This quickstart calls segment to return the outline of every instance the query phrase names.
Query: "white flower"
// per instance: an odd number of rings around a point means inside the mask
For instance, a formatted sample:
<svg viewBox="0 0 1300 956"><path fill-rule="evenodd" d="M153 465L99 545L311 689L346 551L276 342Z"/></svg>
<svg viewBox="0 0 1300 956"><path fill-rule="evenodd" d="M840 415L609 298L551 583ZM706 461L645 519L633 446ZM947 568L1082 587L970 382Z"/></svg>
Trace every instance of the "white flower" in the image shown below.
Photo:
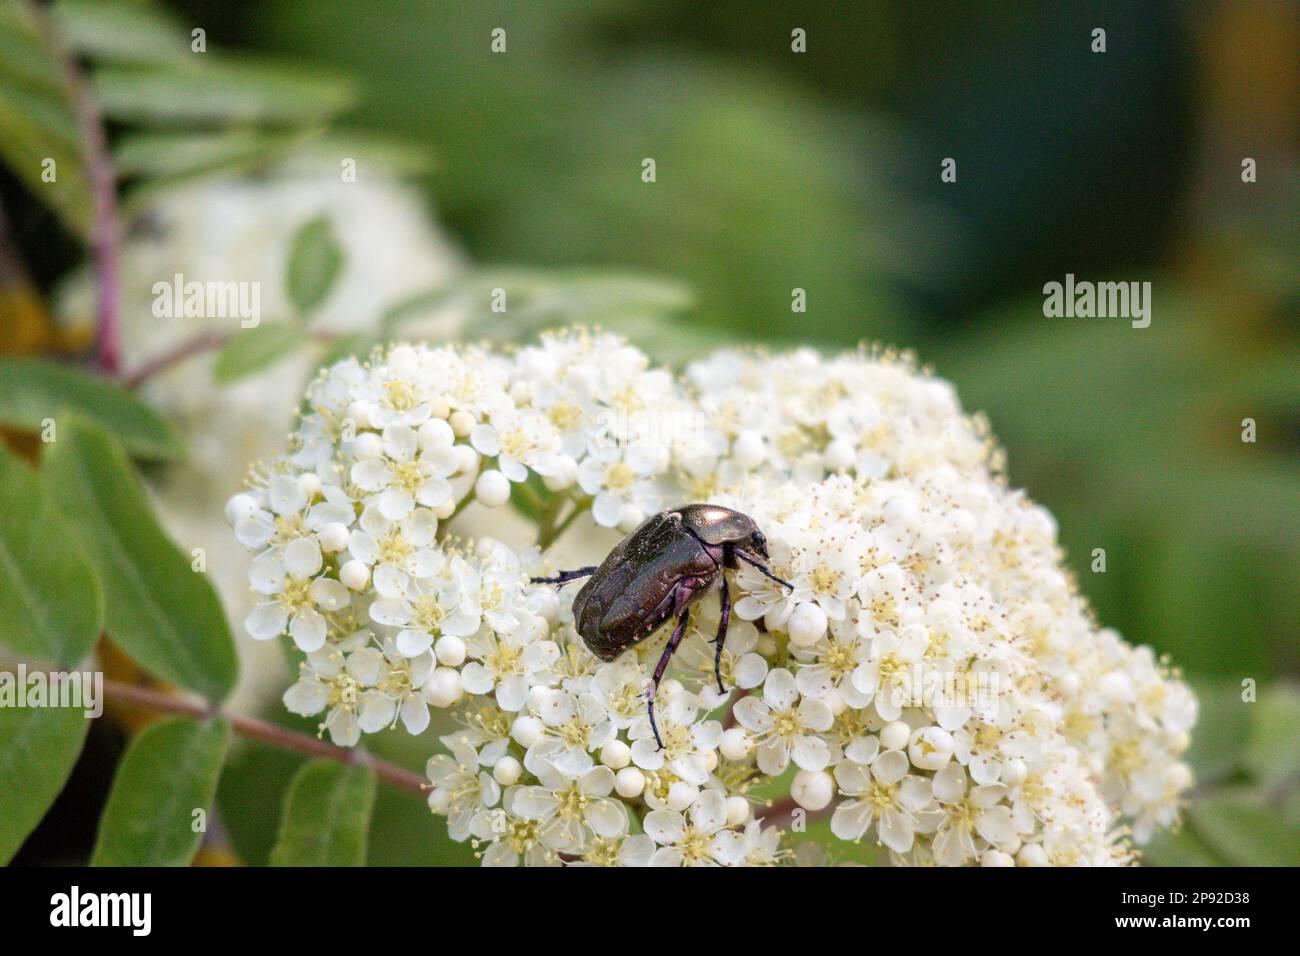
<svg viewBox="0 0 1300 956"><path fill-rule="evenodd" d="M323 612L339 611L349 605L351 599L348 590L338 581L324 576L312 577L321 569L322 559L319 546L314 538L297 538L283 547L270 550L254 561L249 575L255 590L271 599L256 604L245 621L246 631L257 640L273 639L283 634L287 628L296 645L302 650L309 653L320 649L326 644L327 626Z"/></svg>
<svg viewBox="0 0 1300 956"><path fill-rule="evenodd" d="M479 453L489 458L495 458L499 469L511 482L518 483L527 480L529 469L542 476L557 474L564 466L560 437L550 417L535 409L510 407L493 413L489 421L475 426L469 436L470 443Z"/></svg>
<svg viewBox="0 0 1300 956"><path fill-rule="evenodd" d="M835 767L834 776L841 792L856 799L847 800L837 806L832 818L832 832L842 840L860 840L874 825L879 841L898 853L906 853L912 847L917 821L914 815L931 803L930 782L923 778L908 774L909 765L906 755L900 751L884 751L871 758L869 767L852 759L843 761Z"/></svg>
<svg viewBox="0 0 1300 956"><path fill-rule="evenodd" d="M397 598L402 596L412 577L423 578L436 574L444 557L433 546L438 521L429 509L418 508L399 521L388 519L374 506L367 506L349 539L348 552L351 557L373 568L372 577L375 589L383 598Z"/></svg>
<svg viewBox="0 0 1300 956"><path fill-rule="evenodd" d="M768 673L761 699L751 696L738 701L735 707L735 715L740 724L752 733L758 743L757 754L758 764L764 773L775 775L783 773L791 759L802 769L813 771L824 769L830 761L830 748L818 733L830 730L834 717L826 702L812 698L801 698L794 678L785 668L777 668Z"/></svg>
<svg viewBox="0 0 1300 956"><path fill-rule="evenodd" d="M576 854L584 853L590 846L593 836L607 839L621 836L626 833L628 824L625 810L621 802L608 798L614 787L614 772L607 767L594 767L575 779L566 775L543 761L538 770L539 786L521 787L514 796L513 811L520 816L540 823L540 838L544 844L555 851Z"/></svg>
<svg viewBox="0 0 1300 956"><path fill-rule="evenodd" d="M642 867L648 866L656 848L653 840L645 834L637 834L618 838L597 838L591 841L585 853L580 858L569 862L569 866Z"/></svg>
<svg viewBox="0 0 1300 956"><path fill-rule="evenodd" d="M410 656L399 653L396 647L388 643L377 671L361 695L361 707L358 720L361 730L369 734L385 729L400 719L409 734L418 735L424 731L430 720L428 704L421 690L434 666L434 656L427 652Z"/></svg>
<svg viewBox="0 0 1300 956"><path fill-rule="evenodd" d="M976 786L968 791L966 774L960 764L950 762L933 777L933 793L940 806L940 817L933 842L934 861L939 865L959 866L976 856L977 851L973 837L977 835L989 844L997 847L1014 839L1016 832L1010 807L999 803L1007 794L1005 785Z"/></svg>
<svg viewBox="0 0 1300 956"><path fill-rule="evenodd" d="M524 764L540 776L544 766L552 765L569 776L576 777L588 771L593 765L592 753L613 738L615 729L598 697L589 693L577 694L564 690L545 689L537 713L543 724L542 737L527 749Z"/></svg>
<svg viewBox="0 0 1300 956"><path fill-rule="evenodd" d="M448 817L448 831L453 840L462 841L470 837L472 821L477 813L495 806L501 795L500 787L487 772L481 769L479 755L467 740L451 737L442 739L452 754L436 754L427 761L426 774L433 786L427 799L431 809Z"/></svg>
<svg viewBox="0 0 1300 956"><path fill-rule="evenodd" d="M400 521L410 515L418 504L433 509L452 500L452 487L447 478L459 468L459 459L448 449L436 448L429 452L419 451L416 432L410 425L390 423L382 432L383 456L357 461L350 469L350 480L360 489L370 495L381 515L389 521Z"/></svg>
<svg viewBox="0 0 1300 956"><path fill-rule="evenodd" d="M358 716L362 705L364 688L375 682L383 663L383 655L374 648L362 646L346 654L341 648L331 646L308 654L301 667L298 681L285 692L283 700L289 711L308 717L327 711L327 716L320 726L322 731L328 729L334 744L345 747L354 746L360 738L361 728Z"/></svg>
<svg viewBox="0 0 1300 956"><path fill-rule="evenodd" d="M726 819L725 799L718 790L704 790L689 806L689 822L682 813L671 810L654 810L647 814L644 823L646 833L659 845L649 863L653 866L683 866L733 865L743 858L748 848L745 838L736 831L725 829Z"/></svg>
<svg viewBox="0 0 1300 956"><path fill-rule="evenodd" d="M662 750L655 741L648 716L643 716L633 723L629 731L632 759L637 766L645 770L657 771L665 767L680 779L697 786L707 783L722 735L722 725L716 720L695 721L699 706L698 698L686 690L669 695L665 705L657 709L656 719L663 742Z"/></svg>
<svg viewBox="0 0 1300 956"><path fill-rule="evenodd" d="M641 442L627 447L608 446L586 458L578 468L577 480L584 492L593 496L592 517L603 527L629 526L639 523L642 518L659 511L662 499L653 479L665 469L669 455L665 448Z"/></svg>
<svg viewBox="0 0 1300 956"><path fill-rule="evenodd" d="M368 609L371 619L377 623L401 629L396 633L396 648L403 655L412 657L425 653L433 646L436 636L447 635L463 638L475 633L480 626L481 609L477 601L477 578L467 564L457 555L438 575L413 580L407 585L402 596L375 600Z"/></svg>
<svg viewBox="0 0 1300 956"><path fill-rule="evenodd" d="M472 661L465 664L461 672L465 691L472 694L494 694L497 704L506 711L519 711L523 706L529 688L549 671L559 657L559 648L550 640L530 641L531 627L524 625L507 634L499 635L489 630L482 630L466 642Z"/></svg>

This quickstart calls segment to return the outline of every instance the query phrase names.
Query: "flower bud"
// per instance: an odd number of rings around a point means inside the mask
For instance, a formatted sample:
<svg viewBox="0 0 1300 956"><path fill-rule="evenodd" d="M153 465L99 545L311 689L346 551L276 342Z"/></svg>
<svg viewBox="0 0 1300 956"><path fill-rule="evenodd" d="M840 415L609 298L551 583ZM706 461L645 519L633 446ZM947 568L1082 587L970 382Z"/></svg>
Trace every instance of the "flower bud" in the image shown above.
<svg viewBox="0 0 1300 956"><path fill-rule="evenodd" d="M475 483L475 492L477 500L486 507L495 508L504 505L509 499L511 491L510 481L500 471L493 469L482 471Z"/></svg>
<svg viewBox="0 0 1300 956"><path fill-rule="evenodd" d="M346 562L339 568L339 581L353 591L362 591L367 585L369 578L369 568L360 561L354 559Z"/></svg>
<svg viewBox="0 0 1300 956"><path fill-rule="evenodd" d="M622 797L626 799L633 799L640 796L644 789L645 783L645 776L638 768L630 766L618 771L615 778L615 791Z"/></svg>
<svg viewBox="0 0 1300 956"><path fill-rule="evenodd" d="M806 647L813 645L826 633L828 624L826 614L815 602L805 602L799 604L790 616L788 623L788 631L792 645Z"/></svg>
<svg viewBox="0 0 1300 956"><path fill-rule="evenodd" d="M619 740L615 739L604 744L600 751L600 759L603 764L615 770L620 770L628 766L631 761L631 751L627 744Z"/></svg>
<svg viewBox="0 0 1300 956"><path fill-rule="evenodd" d="M791 785L791 796L798 805L810 811L817 811L823 809L830 803L834 789L834 781L827 771L814 771L800 770L795 776Z"/></svg>

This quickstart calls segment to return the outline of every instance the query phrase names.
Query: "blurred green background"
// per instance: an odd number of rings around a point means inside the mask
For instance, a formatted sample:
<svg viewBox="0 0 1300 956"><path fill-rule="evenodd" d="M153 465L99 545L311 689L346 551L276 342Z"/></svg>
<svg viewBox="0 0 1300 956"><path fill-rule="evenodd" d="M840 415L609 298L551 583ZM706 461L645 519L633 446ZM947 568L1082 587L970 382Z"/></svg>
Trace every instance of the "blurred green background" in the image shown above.
<svg viewBox="0 0 1300 956"><path fill-rule="evenodd" d="M426 147L436 163L423 180L438 217L480 265L636 267L688 282L697 301L672 334L647 343L673 360L697 342L810 343L830 349L878 338L911 349L957 386L967 409L986 411L1008 455L1010 478L1056 514L1070 562L1103 622L1171 656L1201 693L1204 710L1193 753L1199 782L1189 827L1151 848L1152 863L1296 862L1296 848L1269 830L1300 828L1296 604L1300 436L1296 413L1300 169L1296 166L1300 7L1282 2L1044 4L876 2L852 4L567 0L348 3L343 0L178 0L168 5L182 22L204 25L212 43L333 68L357 81L360 101L342 120ZM1125 319L1044 318L1042 285L1070 274L1096 281L1151 281L1152 325L1134 330ZM408 798L382 794L371 857L385 863L467 858ZM275 818L262 819L266 842L257 845L258 793L277 799L291 768L250 750L222 779L223 813L248 817L245 860L264 858ZM53 254L36 277L51 281L67 257ZM1242 681L1258 682L1260 703L1242 706ZM791 313L792 288L807 290L808 313ZM490 52L490 31L507 30L507 53ZM642 158L656 159L657 182L640 182ZM1242 158L1257 160L1258 182L1242 183ZM1106 573L1088 570L1092 549L1106 549ZM943 158L957 159L957 182L940 181ZM791 52L792 29L807 31L807 53ZM1106 29L1106 53L1090 51L1095 27ZM1241 441L1243 418L1257 422L1257 442Z"/></svg>

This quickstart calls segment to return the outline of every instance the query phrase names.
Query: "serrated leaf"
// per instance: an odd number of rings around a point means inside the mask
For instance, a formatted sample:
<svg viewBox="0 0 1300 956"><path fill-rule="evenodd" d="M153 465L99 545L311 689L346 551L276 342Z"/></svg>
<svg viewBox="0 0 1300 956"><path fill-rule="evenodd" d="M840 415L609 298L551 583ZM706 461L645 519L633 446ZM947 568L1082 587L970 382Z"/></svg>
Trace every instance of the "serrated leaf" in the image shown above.
<svg viewBox="0 0 1300 956"><path fill-rule="evenodd" d="M219 353L214 368L214 379L220 383L229 383L263 370L290 355L309 340L302 328L276 323L262 323L252 329L241 329L234 333Z"/></svg>
<svg viewBox="0 0 1300 956"><path fill-rule="evenodd" d="M218 61L213 58L186 68L150 66L144 67L105 66L94 73L92 86L106 115L113 120L160 125L186 125L200 123L310 123L323 121L351 106L355 98L351 84L338 78L256 61L228 57Z"/></svg>
<svg viewBox="0 0 1300 956"><path fill-rule="evenodd" d="M1285 825L1282 815L1278 811L1238 796L1216 796L1205 797L1192 805L1189 815L1197 833L1205 843L1225 858L1230 864L1244 866L1300 866L1300 832Z"/></svg>
<svg viewBox="0 0 1300 956"><path fill-rule="evenodd" d="M181 439L171 424L148 405L128 391L103 378L69 366L39 360L0 358L0 424L24 431L38 432L46 418L55 419L57 436L65 412L74 412L110 432L136 457L155 459L178 457L183 450Z"/></svg>
<svg viewBox="0 0 1300 956"><path fill-rule="evenodd" d="M210 813L230 735L228 724L220 718L203 721L183 717L165 720L146 729L132 742L119 767L102 816L91 866L183 866L189 863L201 843L203 831L195 828L195 810Z"/></svg>
<svg viewBox="0 0 1300 956"><path fill-rule="evenodd" d="M359 866L364 864L369 824L375 798L376 783L374 773L369 767L316 759L299 770L289 787L277 842L271 854L271 866Z"/></svg>
<svg viewBox="0 0 1300 956"><path fill-rule="evenodd" d="M0 816L0 865L9 862L61 792L80 754L89 723L82 710L67 708L34 708L0 707Z"/></svg>
<svg viewBox="0 0 1300 956"><path fill-rule="evenodd" d="M81 660L89 651L102 627L103 598L98 578L37 476L0 442L0 516L0 642L20 655L69 667Z"/></svg>
<svg viewBox="0 0 1300 956"><path fill-rule="evenodd" d="M289 299L302 315L309 315L322 303L331 290L343 266L343 252L334 234L330 220L322 215L309 221L299 228L292 240L286 272L286 288Z"/></svg>
<svg viewBox="0 0 1300 956"><path fill-rule="evenodd" d="M46 454L42 473L46 487L70 525L77 529L105 590L107 632L126 653L157 676L198 692L213 701L223 699L234 685L238 667L233 640L216 593L206 575L192 570L190 557L182 553L163 532L149 506L147 496L123 450L112 437L91 423L73 418L61 427L58 440Z"/></svg>

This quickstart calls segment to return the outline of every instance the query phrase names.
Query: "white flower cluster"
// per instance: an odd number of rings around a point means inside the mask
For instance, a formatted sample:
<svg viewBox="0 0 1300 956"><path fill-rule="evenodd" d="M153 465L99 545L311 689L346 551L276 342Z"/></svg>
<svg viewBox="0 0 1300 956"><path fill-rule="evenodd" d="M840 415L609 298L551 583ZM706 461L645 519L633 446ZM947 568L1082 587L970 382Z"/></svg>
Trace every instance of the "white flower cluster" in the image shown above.
<svg viewBox="0 0 1300 956"><path fill-rule="evenodd" d="M963 416L951 387L895 356L863 352L825 360L806 350L773 357L721 352L673 378L616 337L574 330L504 356L473 348L394 347L364 363L349 359L321 374L281 466L226 508L240 542L256 552L249 578L261 599L246 625L255 638L289 636L307 657L284 702L346 745L400 721L414 734L429 725L429 708L448 708L456 725L428 765L431 808L447 817L452 839L476 841L485 864L768 865L793 858L774 822L827 812L840 840L871 839L894 864L1118 864L1134 858L1130 842L1172 822L1191 775L1180 759L1196 716L1196 699L1162 664L1095 624L1062 563L1051 515L1004 485L983 426ZM794 586L788 590L747 565L729 573L737 599L722 659L723 694L712 681L718 601L709 595L694 604L690 629L657 695L660 750L646 714L647 676L664 649L665 632L605 664L586 649L574 628L569 589L529 584L529 577L555 570L544 551L570 523L609 545L651 512L693 500L709 500L750 514L767 537L774 571ZM446 532L469 502L497 508L514 499L538 522L538 543L462 542Z"/></svg>
<svg viewBox="0 0 1300 956"><path fill-rule="evenodd" d="M303 225L321 215L329 220L345 257L337 282L312 322L313 330L334 333L377 331L384 308L446 280L459 268L458 255L427 214L420 194L373 166L355 182L342 182L336 163L319 169L302 162L255 177L219 177L167 192L136 218L124 245L121 271L124 363L129 372L205 333L247 334L238 315L156 317L154 283L175 280L249 283L258 286L263 324L289 317L284 275L294 236ZM149 400L179 424L188 438L187 460L172 464L154 485L154 499L164 524L185 551L203 548L209 573L231 618L241 618L249 611L244 557L220 519L217 506L242 479L249 464L279 455L306 383L329 346L315 341L269 369L223 387L212 379L216 352L196 356L158 374L142 386ZM59 292L60 321L74 327L93 328L95 295L89 274L79 274ZM445 308L413 317L402 329L413 336L440 336L455 330L459 317ZM240 691L258 697L259 688L277 680L271 656L259 667L245 669Z"/></svg>

